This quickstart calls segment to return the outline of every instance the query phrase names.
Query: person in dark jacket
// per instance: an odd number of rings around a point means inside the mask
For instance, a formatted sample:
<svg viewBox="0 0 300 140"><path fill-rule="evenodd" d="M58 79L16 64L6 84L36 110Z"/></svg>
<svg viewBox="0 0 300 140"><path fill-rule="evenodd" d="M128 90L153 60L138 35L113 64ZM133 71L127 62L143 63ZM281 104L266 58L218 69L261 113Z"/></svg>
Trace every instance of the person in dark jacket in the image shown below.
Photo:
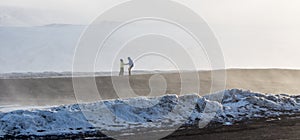
<svg viewBox="0 0 300 140"><path fill-rule="evenodd" d="M129 76L131 76L131 71L134 66L134 64L133 60L129 57L128 58L128 63L125 65L129 65L128 72L129 72Z"/></svg>

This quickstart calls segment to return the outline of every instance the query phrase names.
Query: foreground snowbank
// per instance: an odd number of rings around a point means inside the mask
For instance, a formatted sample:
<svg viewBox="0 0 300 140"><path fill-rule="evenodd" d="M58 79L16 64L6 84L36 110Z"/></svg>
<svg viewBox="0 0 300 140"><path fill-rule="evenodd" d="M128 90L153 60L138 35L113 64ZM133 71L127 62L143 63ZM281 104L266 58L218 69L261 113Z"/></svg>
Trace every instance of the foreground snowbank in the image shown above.
<svg viewBox="0 0 300 140"><path fill-rule="evenodd" d="M0 113L0 136L6 136L8 135L17 136L24 135L22 136L36 135L40 136L49 135L53 135L76 134L97 131L113 131L128 130L138 128L165 128L178 127L183 124L188 125L193 125L208 122L220 123L228 125L239 121L257 118L273 117L292 114L300 112L300 96L278 95L267 95L234 89L214 94L214 96L209 96L201 97L197 95L186 95L182 96L168 95L160 97L146 98L141 97L121 100L113 100L101 101L93 103L62 106L49 108L25 110L19 110L8 112L4 112ZM211 97L218 95L224 94L222 102L213 101Z"/></svg>

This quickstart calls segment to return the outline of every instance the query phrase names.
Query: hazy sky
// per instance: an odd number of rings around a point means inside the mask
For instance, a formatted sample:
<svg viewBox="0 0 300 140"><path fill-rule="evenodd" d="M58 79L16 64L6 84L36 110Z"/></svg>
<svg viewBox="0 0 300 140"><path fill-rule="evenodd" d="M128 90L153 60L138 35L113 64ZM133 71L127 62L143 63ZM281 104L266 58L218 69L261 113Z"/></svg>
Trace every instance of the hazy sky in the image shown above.
<svg viewBox="0 0 300 140"><path fill-rule="evenodd" d="M300 68L299 58L300 48L300 7L300 0L213 0L176 0L179 2L187 6L195 11L207 21L219 40L224 52L228 67L233 67L237 64L242 67L257 66L258 61L261 67L283 67ZM78 19L75 24L85 24L89 23L102 12L111 7L127 0L0 0L0 6L13 6L35 8L42 9L46 11L55 11L65 16L72 16Z"/></svg>
<svg viewBox="0 0 300 140"><path fill-rule="evenodd" d="M282 0L175 0L187 6L193 10L206 19L208 23L213 24L221 24L227 26L242 26L263 27L286 28L297 27L300 23L300 0L290 0L286 1ZM0 6L13 6L34 8L41 9L47 11L55 11L60 12L61 15L78 17L76 18L83 20L79 21L84 24L88 23L98 15L113 6L126 1L127 0L0 0Z"/></svg>
<svg viewBox="0 0 300 140"><path fill-rule="evenodd" d="M290 0L286 1L282 0L175 0L191 8L202 16L207 18L208 22L217 22L218 24L249 25L266 25L270 26L270 22L274 26L292 25L296 25L300 23L299 14L300 16L300 0ZM37 8L47 10L52 10L59 11L63 14L68 14L73 13L73 16L83 16L90 20L94 18L106 9L107 9L119 3L127 1L125 0L1 0L0 5Z"/></svg>

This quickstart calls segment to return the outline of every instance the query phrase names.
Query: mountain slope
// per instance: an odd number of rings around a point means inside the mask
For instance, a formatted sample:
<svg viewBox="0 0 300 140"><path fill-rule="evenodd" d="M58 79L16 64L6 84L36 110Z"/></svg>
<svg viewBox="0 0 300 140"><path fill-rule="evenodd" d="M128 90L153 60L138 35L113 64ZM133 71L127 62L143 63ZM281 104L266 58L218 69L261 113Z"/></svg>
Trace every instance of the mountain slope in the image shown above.
<svg viewBox="0 0 300 140"><path fill-rule="evenodd" d="M84 27L82 26L74 26L70 25L68 26L58 26L24 27L0 27L0 40L1 44L0 51L0 61L1 65L0 69L0 73L10 72L43 71L57 71L70 70L72 63L72 59L74 52L75 47L77 42Z"/></svg>
<svg viewBox="0 0 300 140"><path fill-rule="evenodd" d="M64 24L68 23L65 21L71 21L70 16L64 16L60 13L55 11L51 11L47 10L30 8L13 7L7 6L0 6L0 26L37 26L46 25L52 23L57 23Z"/></svg>

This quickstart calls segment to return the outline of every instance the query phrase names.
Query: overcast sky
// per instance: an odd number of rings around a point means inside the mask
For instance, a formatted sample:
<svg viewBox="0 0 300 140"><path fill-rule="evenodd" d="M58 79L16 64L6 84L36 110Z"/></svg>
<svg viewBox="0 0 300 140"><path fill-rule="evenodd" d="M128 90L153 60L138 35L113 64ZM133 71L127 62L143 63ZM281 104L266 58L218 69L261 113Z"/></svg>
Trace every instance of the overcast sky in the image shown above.
<svg viewBox="0 0 300 140"><path fill-rule="evenodd" d="M269 67L283 67L300 68L299 60L300 46L299 38L300 36L300 0L176 0L179 2L187 6L196 12L206 20L213 30L219 40L222 47L224 48L225 58L228 63L229 67L233 67L237 64L244 67L257 65L258 61L262 66ZM124 0L0 0L0 6L12 6L33 8L42 9L45 11L55 11L64 16L68 17L72 16L78 20L74 20L74 24L88 24L102 12L117 4L126 1Z"/></svg>
<svg viewBox="0 0 300 140"><path fill-rule="evenodd" d="M224 23L231 24L236 24L267 25L269 26L271 22L273 26L274 25L294 25L300 23L300 17L299 19L300 11L300 0L290 0L286 1L282 0L175 0L182 3L191 8L202 16L206 18L210 22L216 22L220 24ZM80 16L88 17L87 19L91 20L105 10L119 3L127 1L125 0L1 0L0 5L26 7L44 9L44 10L59 11L63 14L68 14L73 13L73 16Z"/></svg>

